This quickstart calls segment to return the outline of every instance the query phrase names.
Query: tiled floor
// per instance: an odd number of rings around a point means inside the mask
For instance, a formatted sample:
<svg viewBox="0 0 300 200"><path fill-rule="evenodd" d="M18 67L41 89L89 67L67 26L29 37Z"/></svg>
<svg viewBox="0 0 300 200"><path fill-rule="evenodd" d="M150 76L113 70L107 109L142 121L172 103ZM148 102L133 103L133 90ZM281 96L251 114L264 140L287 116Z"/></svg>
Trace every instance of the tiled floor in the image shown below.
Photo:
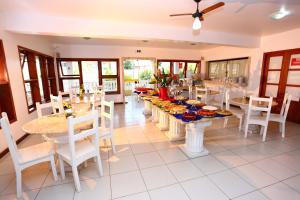
<svg viewBox="0 0 300 200"><path fill-rule="evenodd" d="M45 199L66 200L72 199L107 200L111 199L126 200L197 200L201 199L208 200L221 200L225 199L250 200L279 199L300 200L300 124L287 123L286 138L281 140L277 124L271 124L268 133L267 142L262 143L259 135L250 135L247 139L243 138L243 134L237 131L237 120L231 120L227 129L222 128L222 120L214 122L213 126L208 128L205 134L205 144L211 153L207 156L193 159L188 159L177 146L183 142L172 143L168 141L163 132L159 131L153 123L142 114L142 102L130 101L126 106L117 104L115 120L116 127L115 138L117 145L117 154L113 155L109 147L101 147L101 153L104 170L104 177L99 177L93 161L89 162L87 168L80 169L80 174L82 189L80 193L75 192L71 173L67 173L66 180L53 181L51 173L47 164L39 165L24 171L23 178L24 199L36 199L41 200ZM0 160L0 199L6 200L15 199L15 177L10 155ZM25 146L36 143L41 142L41 138L34 136L29 136L20 146Z"/></svg>

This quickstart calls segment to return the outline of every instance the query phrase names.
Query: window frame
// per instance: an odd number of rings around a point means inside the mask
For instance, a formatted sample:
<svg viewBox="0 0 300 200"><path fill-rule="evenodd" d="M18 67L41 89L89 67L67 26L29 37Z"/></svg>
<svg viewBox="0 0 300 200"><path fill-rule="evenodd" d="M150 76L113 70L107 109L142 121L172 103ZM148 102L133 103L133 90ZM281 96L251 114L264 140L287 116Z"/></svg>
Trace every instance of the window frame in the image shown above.
<svg viewBox="0 0 300 200"><path fill-rule="evenodd" d="M170 64L170 70L169 68L170 74L173 74L174 63L180 62L184 63L184 71L183 69L184 74L184 78L186 78L186 74L188 66L188 63L195 63L197 65L195 69L195 74L198 73L200 74L201 72L201 60L186 60L170 59L157 59L157 61L156 72L159 68L159 63L162 62L169 62ZM198 68L198 72L197 70Z"/></svg>
<svg viewBox="0 0 300 200"><path fill-rule="evenodd" d="M250 57L240 57L238 58L223 59L219 60L213 60L207 61L206 70L207 71L206 76L205 74L206 79L210 79L210 63L217 62L227 62L227 65L229 61L245 60L249 60L247 61L250 62ZM248 72L247 73L246 77L248 78L249 74L249 62L247 65L247 69L244 70ZM227 67L226 68L226 74L228 74Z"/></svg>
<svg viewBox="0 0 300 200"><path fill-rule="evenodd" d="M82 85L83 83L82 63L84 61L97 61L98 63L98 83L99 85L103 85L103 79L111 79L109 78L117 79L117 91L106 91L106 94L112 94L112 95L116 94L120 94L121 89L120 86L121 86L120 81L120 62L118 58L58 58L56 59L57 65L59 84L59 89L64 92L63 87L63 80L68 79L79 79L79 84ZM65 62L64 61L74 62L78 62L79 70L79 75L65 75L61 74L59 70L63 71L62 70L61 66L61 62ZM117 68L117 75L102 75L102 62L116 62Z"/></svg>
<svg viewBox="0 0 300 200"><path fill-rule="evenodd" d="M41 75L43 91L44 91L44 101L49 103L50 99L50 94L57 95L56 77L55 72L54 59L53 57L37 51L20 46L18 46L18 50L20 62L20 67L23 81L23 85L25 94L28 113L33 113L36 109L36 103L41 101L41 95L38 80L38 76L36 68L36 57L38 57L40 64ZM21 56L22 52L27 58L29 75L30 79L28 80L24 80L23 69L25 58L23 62L22 61ZM29 83L31 88L32 103L30 106L27 98L26 88L25 85L26 83ZM51 76L49 76L49 69L51 69ZM51 81L51 85L49 85L49 80Z"/></svg>

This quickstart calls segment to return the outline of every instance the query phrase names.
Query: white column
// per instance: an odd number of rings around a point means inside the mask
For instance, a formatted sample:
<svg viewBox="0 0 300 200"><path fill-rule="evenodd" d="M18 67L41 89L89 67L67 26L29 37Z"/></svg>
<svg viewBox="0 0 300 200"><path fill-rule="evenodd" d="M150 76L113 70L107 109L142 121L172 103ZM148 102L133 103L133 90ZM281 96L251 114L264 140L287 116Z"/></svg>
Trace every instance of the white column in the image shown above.
<svg viewBox="0 0 300 200"><path fill-rule="evenodd" d="M158 128L162 131L167 131L169 128L169 114L159 109L158 108L159 117Z"/></svg>
<svg viewBox="0 0 300 200"><path fill-rule="evenodd" d="M151 115L152 111L152 103L146 100L144 100L144 115Z"/></svg>
<svg viewBox="0 0 300 200"><path fill-rule="evenodd" d="M157 107L153 105L152 108L152 122L157 123L159 121L159 117L158 108Z"/></svg>
<svg viewBox="0 0 300 200"><path fill-rule="evenodd" d="M208 151L203 145L204 135L204 131L205 127L209 126L213 123L210 121L205 121L207 122L191 123L186 125L186 137L185 144L181 145L180 147L181 149L188 157L193 158L197 157L204 156L208 155L209 152Z"/></svg>
<svg viewBox="0 0 300 200"><path fill-rule="evenodd" d="M169 130L166 134L170 141L174 141L183 140L185 139L185 125L179 122L175 117L171 116L169 116Z"/></svg>

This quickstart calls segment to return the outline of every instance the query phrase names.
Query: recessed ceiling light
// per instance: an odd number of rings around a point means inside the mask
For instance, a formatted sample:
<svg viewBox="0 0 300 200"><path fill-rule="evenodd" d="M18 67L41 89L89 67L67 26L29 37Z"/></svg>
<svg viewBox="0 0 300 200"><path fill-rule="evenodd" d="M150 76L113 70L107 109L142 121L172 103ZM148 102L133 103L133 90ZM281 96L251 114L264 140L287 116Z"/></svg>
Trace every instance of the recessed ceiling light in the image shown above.
<svg viewBox="0 0 300 200"><path fill-rule="evenodd" d="M195 46L197 44L195 43L190 43L190 45Z"/></svg>
<svg viewBox="0 0 300 200"><path fill-rule="evenodd" d="M92 37L83 37L83 39L88 40L92 39L90 38Z"/></svg>
<svg viewBox="0 0 300 200"><path fill-rule="evenodd" d="M142 40L142 42L146 43L150 42L147 40Z"/></svg>
<svg viewBox="0 0 300 200"><path fill-rule="evenodd" d="M272 14L271 13L271 18L275 20L279 20L291 14L291 11L285 9L285 7L282 7L279 11L275 12Z"/></svg>

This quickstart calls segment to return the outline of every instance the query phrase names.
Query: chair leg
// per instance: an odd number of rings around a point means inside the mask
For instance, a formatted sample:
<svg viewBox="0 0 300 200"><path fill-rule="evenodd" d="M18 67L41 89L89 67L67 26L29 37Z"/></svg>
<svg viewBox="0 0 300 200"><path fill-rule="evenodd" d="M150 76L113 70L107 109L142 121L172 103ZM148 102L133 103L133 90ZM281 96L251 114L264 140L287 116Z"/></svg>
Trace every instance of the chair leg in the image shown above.
<svg viewBox="0 0 300 200"><path fill-rule="evenodd" d="M239 118L239 131L241 131L242 127L243 118L241 118L243 117Z"/></svg>
<svg viewBox="0 0 300 200"><path fill-rule="evenodd" d="M101 159L99 154L94 158L96 158L98 169L100 176L103 176L103 169Z"/></svg>
<svg viewBox="0 0 300 200"><path fill-rule="evenodd" d="M286 137L285 136L285 122L283 122L282 125L282 138Z"/></svg>
<svg viewBox="0 0 300 200"><path fill-rule="evenodd" d="M16 173L16 181L17 193L17 197L20 198L22 197L22 175L21 170L17 170Z"/></svg>
<svg viewBox="0 0 300 200"><path fill-rule="evenodd" d="M265 142L266 138L267 131L267 127L268 126L264 127L263 138L263 140L261 141Z"/></svg>
<svg viewBox="0 0 300 200"><path fill-rule="evenodd" d="M282 132L282 123L279 122L279 132L283 133Z"/></svg>
<svg viewBox="0 0 300 200"><path fill-rule="evenodd" d="M65 178L65 172L64 167L64 163L60 155L58 157L59 159L60 171L63 181Z"/></svg>
<svg viewBox="0 0 300 200"><path fill-rule="evenodd" d="M56 164L55 166L54 156L52 156L50 160L52 170L53 176L55 181L57 181L58 177L57 176Z"/></svg>
<svg viewBox="0 0 300 200"><path fill-rule="evenodd" d="M112 150L114 155L116 152L115 145L113 135L110 139Z"/></svg>
<svg viewBox="0 0 300 200"><path fill-rule="evenodd" d="M248 122L245 127L245 130L244 137L247 138L248 130L248 125L249 127Z"/></svg>
<svg viewBox="0 0 300 200"><path fill-rule="evenodd" d="M75 184L76 191L79 192L81 191L81 189L79 177L77 166L72 165L72 169L73 177Z"/></svg>
<svg viewBox="0 0 300 200"><path fill-rule="evenodd" d="M265 127L263 126L261 126L260 129L260 135L263 135Z"/></svg>
<svg viewBox="0 0 300 200"><path fill-rule="evenodd" d="M224 123L223 127L226 128L228 123L228 118L226 118L224 119Z"/></svg>

